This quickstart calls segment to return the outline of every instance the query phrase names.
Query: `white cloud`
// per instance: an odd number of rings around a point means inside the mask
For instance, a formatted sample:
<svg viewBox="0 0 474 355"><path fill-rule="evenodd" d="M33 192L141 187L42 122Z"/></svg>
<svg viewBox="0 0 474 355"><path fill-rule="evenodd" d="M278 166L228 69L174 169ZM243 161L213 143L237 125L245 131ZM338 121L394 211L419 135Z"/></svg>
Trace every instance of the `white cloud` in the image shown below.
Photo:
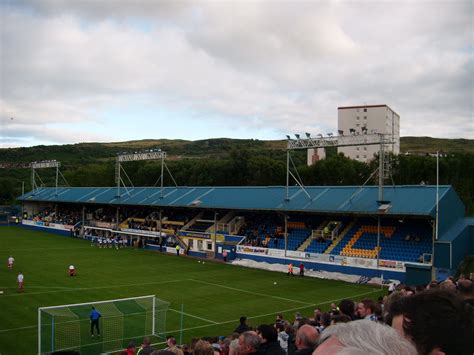
<svg viewBox="0 0 474 355"><path fill-rule="evenodd" d="M97 129L108 113L122 111L125 118L128 106L140 102L150 110L193 111L205 128L207 122L218 120L220 126L230 129L236 124L250 132L263 129L281 134L309 131L313 133L335 131L337 122L337 106L386 103L402 115L402 135L421 135L474 138L472 97L474 80L472 26L473 7L471 1L409 3L404 1L372 3L364 2L238 2L74 1L44 0L1 5L1 119L4 123L12 116L22 122L23 141L18 139L17 144L34 144L49 126L54 133L56 124L70 125L71 132L88 122ZM82 131L72 134L50 134L46 141L60 143L109 138L104 127L98 132ZM21 137L21 133L6 135L5 128L1 135L6 146L6 137ZM141 138L150 138L150 132L144 126ZM203 138L221 134L203 130ZM185 128L181 138L187 139Z"/></svg>

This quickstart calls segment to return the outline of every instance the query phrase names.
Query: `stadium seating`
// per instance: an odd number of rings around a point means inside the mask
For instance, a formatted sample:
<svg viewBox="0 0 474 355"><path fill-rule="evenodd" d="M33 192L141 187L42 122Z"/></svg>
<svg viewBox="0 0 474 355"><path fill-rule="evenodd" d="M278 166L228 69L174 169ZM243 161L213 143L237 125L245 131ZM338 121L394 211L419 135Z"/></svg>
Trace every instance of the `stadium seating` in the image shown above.
<svg viewBox="0 0 474 355"><path fill-rule="evenodd" d="M397 221L390 221L381 226L380 251L380 258L388 260L418 262L424 253L431 254L431 233L429 225L424 222L419 222L415 221L400 223ZM331 252L332 255L337 255L368 258L377 258L377 225L370 224L370 220L363 220L353 226L347 234ZM406 240L408 234L411 240Z"/></svg>

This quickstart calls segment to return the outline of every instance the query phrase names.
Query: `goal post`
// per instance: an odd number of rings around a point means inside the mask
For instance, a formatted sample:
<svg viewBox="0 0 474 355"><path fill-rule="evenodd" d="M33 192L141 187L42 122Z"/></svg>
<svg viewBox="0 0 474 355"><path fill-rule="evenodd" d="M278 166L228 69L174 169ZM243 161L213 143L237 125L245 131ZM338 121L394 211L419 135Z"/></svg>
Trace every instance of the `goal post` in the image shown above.
<svg viewBox="0 0 474 355"><path fill-rule="evenodd" d="M118 351L125 348L131 340L142 341L145 336L164 338L166 322L166 314L170 303L159 299L152 295L144 296L102 301L63 305L38 308L38 354L49 354L57 351L74 350L83 353L98 353ZM93 335L90 318L92 306L100 313L99 325L100 335L95 328Z"/></svg>

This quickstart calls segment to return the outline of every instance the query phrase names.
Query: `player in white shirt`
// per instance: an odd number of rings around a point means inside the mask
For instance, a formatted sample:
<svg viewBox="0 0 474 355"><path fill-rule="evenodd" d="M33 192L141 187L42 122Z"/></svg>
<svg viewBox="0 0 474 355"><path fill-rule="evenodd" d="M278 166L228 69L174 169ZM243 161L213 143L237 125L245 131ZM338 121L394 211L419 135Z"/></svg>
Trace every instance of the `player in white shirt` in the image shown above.
<svg viewBox="0 0 474 355"><path fill-rule="evenodd" d="M74 266L75 265L70 265L69 267L68 274L69 272L69 276L76 276L76 270Z"/></svg>
<svg viewBox="0 0 474 355"><path fill-rule="evenodd" d="M17 277L18 287L18 292L23 292L24 290L24 276L21 271L20 271Z"/></svg>
<svg viewBox="0 0 474 355"><path fill-rule="evenodd" d="M11 255L8 259L7 265L8 263L8 269L12 269L13 268L13 264L15 260Z"/></svg>

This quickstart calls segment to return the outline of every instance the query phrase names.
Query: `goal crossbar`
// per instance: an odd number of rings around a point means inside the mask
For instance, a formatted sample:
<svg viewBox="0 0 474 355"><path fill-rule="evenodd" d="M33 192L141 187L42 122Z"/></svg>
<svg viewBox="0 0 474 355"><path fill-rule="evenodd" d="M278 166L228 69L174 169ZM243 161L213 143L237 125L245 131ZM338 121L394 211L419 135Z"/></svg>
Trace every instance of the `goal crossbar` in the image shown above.
<svg viewBox="0 0 474 355"><path fill-rule="evenodd" d="M72 304L53 306L41 307L38 308L38 312L52 309L64 308L67 307L80 306L95 305L114 302L118 302L125 301L142 299L155 297L155 295L146 295L148 296L143 296L126 298L110 300L93 302L89 302Z"/></svg>

